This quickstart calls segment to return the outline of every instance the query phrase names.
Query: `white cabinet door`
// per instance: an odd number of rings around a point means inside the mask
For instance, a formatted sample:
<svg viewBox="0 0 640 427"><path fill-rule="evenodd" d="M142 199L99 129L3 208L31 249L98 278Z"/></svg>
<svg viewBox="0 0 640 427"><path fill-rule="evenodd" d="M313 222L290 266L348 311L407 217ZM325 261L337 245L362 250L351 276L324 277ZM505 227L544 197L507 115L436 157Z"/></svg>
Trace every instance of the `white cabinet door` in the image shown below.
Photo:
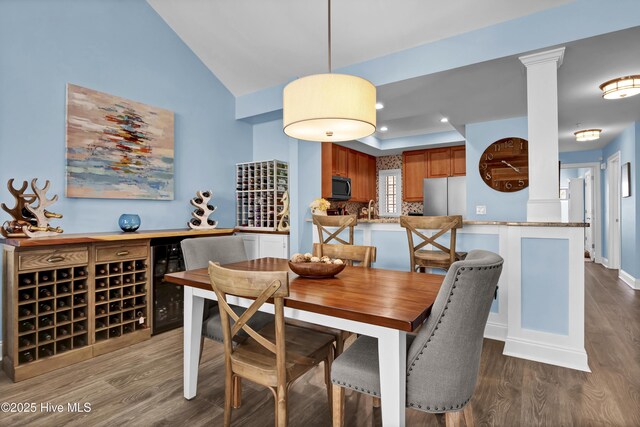
<svg viewBox="0 0 640 427"><path fill-rule="evenodd" d="M259 240L260 234L238 234L242 237L244 244L245 250L248 260L256 259L261 257L259 251Z"/></svg>
<svg viewBox="0 0 640 427"><path fill-rule="evenodd" d="M265 234L261 234L259 241L259 253L261 258L266 257L287 258L289 257L288 242L288 235Z"/></svg>

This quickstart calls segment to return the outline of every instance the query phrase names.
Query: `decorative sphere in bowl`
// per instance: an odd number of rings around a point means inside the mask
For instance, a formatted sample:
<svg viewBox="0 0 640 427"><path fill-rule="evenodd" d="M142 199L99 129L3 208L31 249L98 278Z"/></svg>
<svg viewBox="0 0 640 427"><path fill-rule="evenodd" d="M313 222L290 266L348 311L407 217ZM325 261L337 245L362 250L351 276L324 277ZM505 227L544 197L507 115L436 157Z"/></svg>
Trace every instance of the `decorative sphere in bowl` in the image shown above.
<svg viewBox="0 0 640 427"><path fill-rule="evenodd" d="M301 277L312 278L330 278L340 273L347 266L343 263L335 264L337 263L311 262L295 262L289 261L289 266L292 271Z"/></svg>

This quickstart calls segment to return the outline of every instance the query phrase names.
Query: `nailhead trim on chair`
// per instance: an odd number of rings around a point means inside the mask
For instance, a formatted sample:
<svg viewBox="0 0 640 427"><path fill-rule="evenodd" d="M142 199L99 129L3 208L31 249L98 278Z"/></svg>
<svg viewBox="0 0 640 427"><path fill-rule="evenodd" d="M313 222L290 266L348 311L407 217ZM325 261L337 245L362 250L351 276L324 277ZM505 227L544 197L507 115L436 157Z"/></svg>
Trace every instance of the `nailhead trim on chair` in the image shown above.
<svg viewBox="0 0 640 427"><path fill-rule="evenodd" d="M461 275L461 271L465 271L465 267L461 267L456 273L456 278L453 285L449 295L447 303L445 306L441 315L441 319L445 314L445 312L448 308L449 303L451 303L451 296L453 295L453 291L456 287L455 282L459 281L457 277ZM440 318L438 322L435 327L431 335L427 340L422 349L416 357L414 361L418 361L426 348L428 344L434 336L439 324L442 322ZM503 263L500 263L493 266L488 267L484 267L484 269L494 269L501 267ZM468 399L461 404L457 405L456 408L460 408L467 404L467 403L471 398L470 396ZM410 402L409 406L414 406L414 402ZM438 407L435 407L434 410L438 412ZM469 270L473 270L473 267L468 267ZM422 408L422 406L417 404L418 408ZM407 370L412 372L412 367ZM413 362L411 366L415 366L415 362ZM407 373L407 377L409 377L411 373ZM444 406L441 410L447 410ZM479 269L483 269L482 267L475 267ZM427 410L430 410L430 407L426 407ZM450 408L453 409L453 406Z"/></svg>

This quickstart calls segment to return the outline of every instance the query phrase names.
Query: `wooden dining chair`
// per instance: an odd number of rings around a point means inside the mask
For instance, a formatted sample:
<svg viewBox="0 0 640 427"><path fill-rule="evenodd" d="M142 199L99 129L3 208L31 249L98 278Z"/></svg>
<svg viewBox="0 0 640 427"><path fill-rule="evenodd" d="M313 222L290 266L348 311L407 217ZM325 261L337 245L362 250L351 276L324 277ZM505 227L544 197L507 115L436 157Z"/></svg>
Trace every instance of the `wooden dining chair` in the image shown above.
<svg viewBox="0 0 640 427"><path fill-rule="evenodd" d="M268 387L275 397L275 426L286 426L288 421L287 410L288 391L293 382L307 372L324 361L325 367L325 380L329 402L331 404L331 394L330 371L334 356L333 350L334 336L286 324L284 320L284 298L289 295L288 271L264 272L252 272L226 269L210 261L208 269L212 287L217 296L224 338L225 358L225 400L224 427L231 425L234 378L240 377ZM274 321L256 332L249 324L250 320L269 299L273 302L275 316ZM256 299L239 317L226 301L227 295ZM248 336L243 338L234 346L233 340L242 329Z"/></svg>
<svg viewBox="0 0 640 427"><path fill-rule="evenodd" d="M340 215L334 216L312 215L313 222L316 226L318 231L318 236L320 243L328 244L333 240L344 245L354 245L354 229L357 224L357 215ZM345 240L339 236L347 227L349 234L348 240ZM336 227L338 228L334 231L329 230L328 227ZM327 238L323 237L326 232Z"/></svg>
<svg viewBox="0 0 640 427"><path fill-rule="evenodd" d="M406 406L415 410L437 414L444 413L447 427L458 427L463 416L467 426L473 426L473 415L470 402L476 385L482 351L484 332L493 298L502 269L503 259L497 254L482 250L473 250L465 260L453 263L441 286L428 318L416 335L407 334ZM332 367L331 380L333 384L333 427L341 427L344 423L344 387L376 397L381 397L380 370L377 339L362 335L343 354L335 359Z"/></svg>
<svg viewBox="0 0 640 427"><path fill-rule="evenodd" d="M371 267L371 265L376 259L376 247L372 246L349 245L329 244L314 243L313 248L313 254L318 257L327 256L331 258L337 258L342 260L348 265L355 265L363 267Z"/></svg>
<svg viewBox="0 0 640 427"><path fill-rule="evenodd" d="M436 268L446 270L456 261L463 259L467 254L463 252L456 252L456 230L463 227L462 216L458 215L454 216L400 216L400 226L406 229L409 246L410 261L411 271L423 271L427 268ZM448 247L436 241L436 240L448 232L450 233L450 242ZM419 230L439 230L431 236L427 236ZM436 250L429 250L421 249L428 245L432 245ZM414 233L421 242L414 245Z"/></svg>

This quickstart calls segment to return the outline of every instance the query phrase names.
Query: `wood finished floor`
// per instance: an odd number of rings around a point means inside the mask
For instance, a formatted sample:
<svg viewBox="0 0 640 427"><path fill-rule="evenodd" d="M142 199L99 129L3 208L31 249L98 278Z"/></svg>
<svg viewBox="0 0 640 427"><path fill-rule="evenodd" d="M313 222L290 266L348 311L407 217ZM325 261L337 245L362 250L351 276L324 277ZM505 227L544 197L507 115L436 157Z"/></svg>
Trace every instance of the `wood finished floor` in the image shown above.
<svg viewBox="0 0 640 427"><path fill-rule="evenodd" d="M586 267L586 346L592 373L585 373L504 356L502 342L485 340L479 379L473 401L476 424L483 426L640 426L640 292L634 291L617 279L617 272L589 263ZM4 374L0 374L0 401L66 404L70 402L90 402L93 411L83 414L56 413L16 414L0 413L0 426L173 426L178 425L199 426L222 425L224 387L222 345L207 341L200 370L199 394L195 400L187 401L182 398L182 331L177 330L154 337L149 341L29 380L14 384ZM327 400L322 377L322 369L310 373L293 386L290 401L290 426L330 426ZM233 424L239 426L266 426L273 424L273 399L270 391L244 381L243 407L234 411ZM357 393L348 393L346 406L347 426L380 426L380 409L372 409L370 399ZM407 425L412 426L436 426L445 424L443 418L407 409Z"/></svg>

